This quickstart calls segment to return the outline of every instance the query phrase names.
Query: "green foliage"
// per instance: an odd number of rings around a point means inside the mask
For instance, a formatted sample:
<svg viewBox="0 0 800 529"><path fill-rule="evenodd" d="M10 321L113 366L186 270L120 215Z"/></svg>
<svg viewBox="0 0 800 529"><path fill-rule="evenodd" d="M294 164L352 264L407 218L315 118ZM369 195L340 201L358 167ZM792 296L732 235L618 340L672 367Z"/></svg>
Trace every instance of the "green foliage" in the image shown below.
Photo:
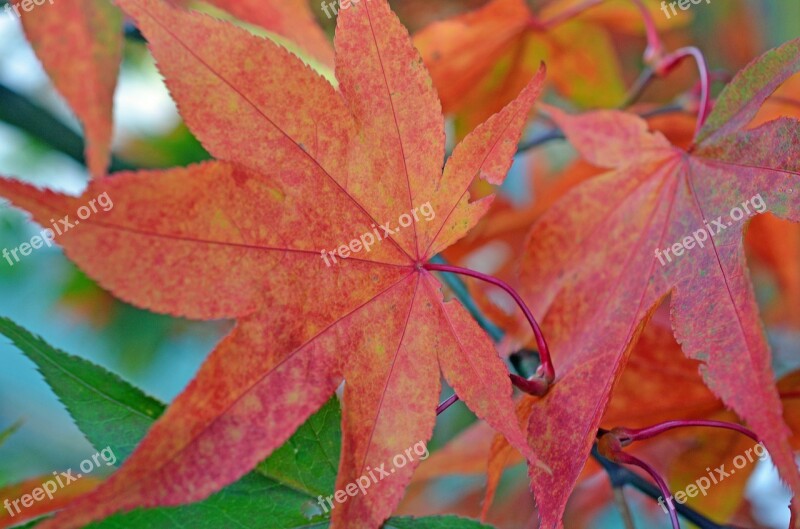
<svg viewBox="0 0 800 529"><path fill-rule="evenodd" d="M78 427L97 450L109 446L120 461L127 458L153 422L164 411L165 405L146 395L117 376L92 363L54 348L38 337L5 318L0 318L0 332L7 337L35 364L47 383L67 409Z"/></svg>
<svg viewBox="0 0 800 529"><path fill-rule="evenodd" d="M277 450L254 471L203 501L188 506L141 509L112 516L87 527L95 529L324 529L330 525L318 502L318 497L331 495L335 484L341 441L341 410L335 396L304 424L297 431L284 446ZM110 447L119 460L126 458L167 406L110 372L88 361L55 348L7 318L0 317L0 333L10 339L37 367L51 388L65 406L78 427L97 449ZM393 518L385 523L385 529L491 529L484 525L452 516L420 518ZM13 431L13 427L0 434L0 442ZM35 527L35 522L24 527Z"/></svg>

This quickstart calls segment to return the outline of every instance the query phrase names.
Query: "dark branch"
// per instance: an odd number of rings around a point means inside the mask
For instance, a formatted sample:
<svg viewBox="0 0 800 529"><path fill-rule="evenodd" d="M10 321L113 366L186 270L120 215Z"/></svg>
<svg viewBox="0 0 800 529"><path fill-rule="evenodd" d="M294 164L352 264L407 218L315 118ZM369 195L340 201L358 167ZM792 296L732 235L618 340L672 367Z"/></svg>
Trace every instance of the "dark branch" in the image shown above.
<svg viewBox="0 0 800 529"><path fill-rule="evenodd" d="M60 152L85 166L85 146L83 138L77 133L45 109L0 83L0 120L28 134L56 151ZM136 167L112 156L110 171L130 170Z"/></svg>
<svg viewBox="0 0 800 529"><path fill-rule="evenodd" d="M595 444L592 450L592 456L604 469L609 477L612 487L616 488L628 486L635 488L647 496L657 501L663 496L658 487L634 472L622 466L607 459L600 455ZM685 505L675 502L676 508L680 515L690 522L694 524L700 529L736 529L732 526L726 526L718 524Z"/></svg>

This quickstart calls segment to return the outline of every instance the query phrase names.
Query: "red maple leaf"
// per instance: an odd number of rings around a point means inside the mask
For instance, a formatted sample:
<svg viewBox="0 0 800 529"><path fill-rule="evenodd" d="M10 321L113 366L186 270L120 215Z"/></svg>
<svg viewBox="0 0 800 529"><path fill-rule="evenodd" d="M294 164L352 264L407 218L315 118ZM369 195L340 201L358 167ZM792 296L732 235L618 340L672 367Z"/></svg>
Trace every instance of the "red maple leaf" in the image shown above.
<svg viewBox="0 0 800 529"><path fill-rule="evenodd" d="M343 453L337 489L389 466L394 457L432 436L441 373L468 406L535 462L515 417L508 372L485 334L457 302L444 302L438 282L423 266L427 259L465 235L487 210L492 199L470 202L469 185L478 177L496 184L502 182L544 75L543 68L513 102L457 146L442 173L445 137L440 105L427 72L404 29L383 0L370 0L340 11L336 41L336 71L340 92L281 47L220 20L175 8L159 0L119 0L119 4L141 28L187 124L218 161L173 170L120 174L94 181L81 197L71 197L0 179L0 192L46 227L57 221L65 254L118 298L154 311L198 319L236 318L238 322L120 470L101 486L40 527L75 528L118 511L197 501L242 476L279 445L338 388L344 378ZM418 459L333 510L333 527L376 528L393 512ZM105 192L114 207L78 221L73 212Z"/></svg>
<svg viewBox="0 0 800 529"><path fill-rule="evenodd" d="M552 117L585 159L610 171L571 190L532 228L521 268L524 293L536 313L548 313L543 323L554 351L558 379L548 394L533 405L529 423L529 441L539 455L553 470L553 474L530 468L544 528L556 527L591 447L612 388L651 309L668 294L672 295L672 326L686 356L701 361L704 383L763 440L782 476L794 492L800 491L800 478L791 449L770 364L770 353L761 326L742 247L742 233L748 218L765 211L800 222L800 127L797 120L782 117L752 129L744 129L767 97L800 68L800 40L795 40L762 56L740 72L721 95L712 114L687 150L672 145L661 134L648 132L646 123L637 116L616 111L600 111L572 117L552 108Z"/></svg>

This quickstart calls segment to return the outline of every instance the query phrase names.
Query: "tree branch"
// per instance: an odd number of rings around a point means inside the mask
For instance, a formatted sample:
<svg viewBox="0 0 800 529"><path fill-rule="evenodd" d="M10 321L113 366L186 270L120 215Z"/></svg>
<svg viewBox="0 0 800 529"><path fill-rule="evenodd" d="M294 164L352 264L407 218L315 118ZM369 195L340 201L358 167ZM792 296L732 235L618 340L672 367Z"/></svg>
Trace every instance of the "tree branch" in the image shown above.
<svg viewBox="0 0 800 529"><path fill-rule="evenodd" d="M592 449L592 456L605 470L613 487L622 487L629 486L634 488L652 499L657 501L662 495L659 488L634 472L601 456L598 451L596 444ZM675 502L676 509L680 515L690 522L696 525L700 529L736 529L732 526L724 526L716 523L699 513L685 505Z"/></svg>
<svg viewBox="0 0 800 529"><path fill-rule="evenodd" d="M0 120L24 132L40 141L51 148L71 158L81 164L85 165L85 143L81 136L45 109L0 83ZM112 155L110 166L110 172L135 169L135 166L123 161Z"/></svg>
<svg viewBox="0 0 800 529"><path fill-rule="evenodd" d="M624 487L615 487L613 490L614 498L624 523L626 529L636 529L634 520L631 511L624 493Z"/></svg>

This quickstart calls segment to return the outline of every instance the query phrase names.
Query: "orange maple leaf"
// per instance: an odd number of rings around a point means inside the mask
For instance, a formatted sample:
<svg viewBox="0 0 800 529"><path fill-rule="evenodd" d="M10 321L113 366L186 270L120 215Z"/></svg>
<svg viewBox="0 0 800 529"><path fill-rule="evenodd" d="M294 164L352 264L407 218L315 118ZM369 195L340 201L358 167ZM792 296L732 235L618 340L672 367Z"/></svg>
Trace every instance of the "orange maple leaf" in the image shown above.
<svg viewBox="0 0 800 529"><path fill-rule="evenodd" d="M430 25L414 36L415 45L419 48L439 91L445 113L457 113L459 128L466 133L512 100L541 61L559 65L552 72L550 79L562 93L580 104L603 106L618 104L625 97L621 73L608 32L597 24L574 20L567 23L550 26L547 21L533 14L524 0L493 0L480 9ZM552 19L556 19L559 13L554 13ZM564 11L556 6L555 11Z"/></svg>
<svg viewBox="0 0 800 529"><path fill-rule="evenodd" d="M23 6L22 0L13 0L12 4L20 15L25 33L42 65L49 75L55 87L63 96L82 123L85 131L87 165L94 178L105 175L109 163L112 135L113 100L123 49L122 14L110 2L102 0L78 0L66 2L49 2L30 10L30 5Z"/></svg>
<svg viewBox="0 0 800 529"><path fill-rule="evenodd" d="M11 7L20 17L26 36L55 87L82 123L86 139L86 164L93 178L106 175L110 158L113 129L113 102L123 49L123 16L121 11L107 0L79 0L60 2L51 1L40 6L22 5L23 0L12 0ZM257 25L293 42L324 66L333 66L333 48L315 19L305 0L208 0L213 4L247 22ZM180 0L179 4L187 4L188 0Z"/></svg>
<svg viewBox="0 0 800 529"><path fill-rule="evenodd" d="M97 489L42 525L42 529L78 527L118 511L198 501L243 475L288 438L345 380L342 454L337 489L341 489L432 435L441 373L471 409L500 432L532 461L536 460L515 417L508 373L488 338L458 302L444 302L438 281L422 266L432 256L464 236L489 208L491 197L470 203L469 185L478 178L497 184L504 178L544 76L543 67L513 102L463 140L443 168L445 137L440 105L428 74L407 33L383 0L370 0L340 11L336 39L336 71L340 92L283 48L227 23L156 0L119 0L119 5L138 23L187 124L217 161L173 170L120 174L93 182L81 198L67 196L0 179L0 192L44 225L75 211L93 197L107 193L115 206L76 224L58 238L68 256L116 297L150 310L197 319L235 318L239 321L121 469ZM333 528L376 528L393 512L416 466L417 460L333 510Z"/></svg>

